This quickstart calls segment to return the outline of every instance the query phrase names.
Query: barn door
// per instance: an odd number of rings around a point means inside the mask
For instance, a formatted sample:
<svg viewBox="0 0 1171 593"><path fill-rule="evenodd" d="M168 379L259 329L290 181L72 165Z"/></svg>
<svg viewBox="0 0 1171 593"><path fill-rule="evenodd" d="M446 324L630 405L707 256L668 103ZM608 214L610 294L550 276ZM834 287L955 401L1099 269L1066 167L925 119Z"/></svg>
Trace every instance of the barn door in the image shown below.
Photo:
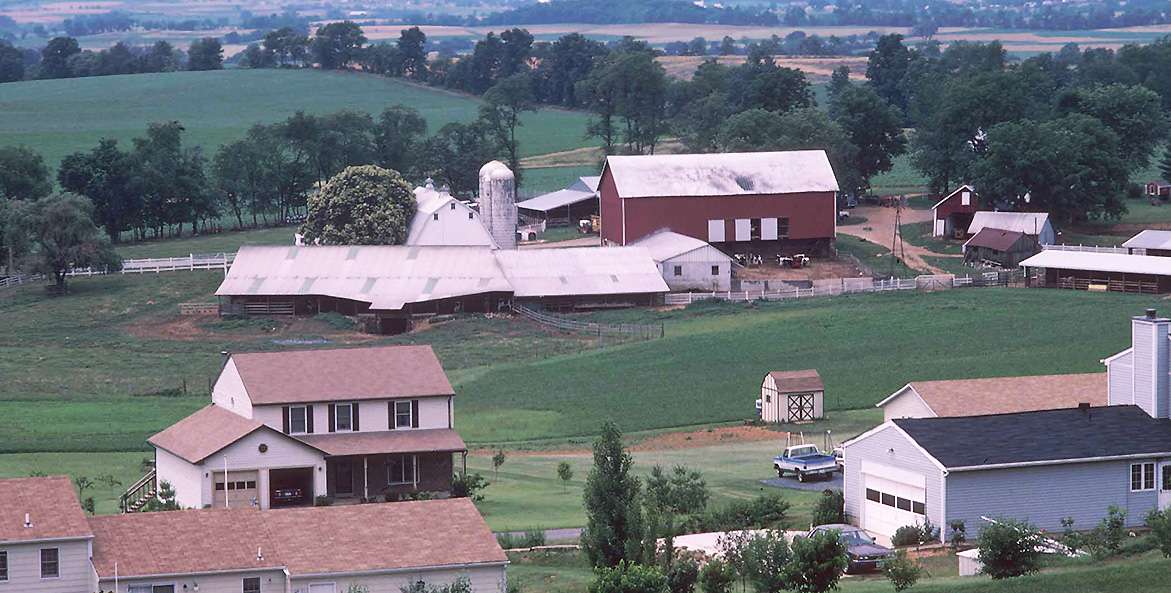
<svg viewBox="0 0 1171 593"><path fill-rule="evenodd" d="M788 417L790 422L814 420L814 394L803 394L801 395L792 395L788 396Z"/></svg>

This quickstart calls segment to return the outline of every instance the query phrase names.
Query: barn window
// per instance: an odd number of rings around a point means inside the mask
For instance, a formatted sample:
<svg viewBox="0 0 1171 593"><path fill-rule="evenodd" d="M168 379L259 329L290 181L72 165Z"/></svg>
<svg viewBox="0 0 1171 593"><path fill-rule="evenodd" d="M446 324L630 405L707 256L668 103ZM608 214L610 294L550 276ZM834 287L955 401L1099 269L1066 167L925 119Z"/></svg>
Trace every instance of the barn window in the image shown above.
<svg viewBox="0 0 1171 593"><path fill-rule="evenodd" d="M468 218L469 220L474 219L474 213L470 212L468 214Z"/></svg>
<svg viewBox="0 0 1171 593"><path fill-rule="evenodd" d="M451 204L450 202L450 210L454 210L456 209L456 205L453 201Z"/></svg>
<svg viewBox="0 0 1171 593"><path fill-rule="evenodd" d="M712 275L715 276L719 275L720 271L718 270L720 269L718 265L713 265L711 271Z"/></svg>
<svg viewBox="0 0 1171 593"><path fill-rule="evenodd" d="M308 432L307 425L307 406L290 406L289 413L290 422L289 426L291 434L304 433Z"/></svg>
<svg viewBox="0 0 1171 593"><path fill-rule="evenodd" d="M679 277L677 276L682 276L682 266L680 265L675 265L673 269L674 275L674 276Z"/></svg>
<svg viewBox="0 0 1171 593"><path fill-rule="evenodd" d="M1140 491L1153 490L1155 487L1155 463L1137 463L1131 464L1130 491Z"/></svg>
<svg viewBox="0 0 1171 593"><path fill-rule="evenodd" d="M433 220L439 220L439 215L437 212L433 214Z"/></svg>
<svg viewBox="0 0 1171 593"><path fill-rule="evenodd" d="M750 240L760 240L762 237L762 223L761 219L757 218L750 219Z"/></svg>
<svg viewBox="0 0 1171 593"><path fill-rule="evenodd" d="M787 239L789 235L789 218L785 217L786 218L778 218L778 236L783 239Z"/></svg>
<svg viewBox="0 0 1171 593"><path fill-rule="evenodd" d="M971 203L971 192L967 191L963 191L961 194L961 206L969 206Z"/></svg>
<svg viewBox="0 0 1171 593"><path fill-rule="evenodd" d="M771 403L771 394L766 394L765 397L765 402L767 403Z"/></svg>

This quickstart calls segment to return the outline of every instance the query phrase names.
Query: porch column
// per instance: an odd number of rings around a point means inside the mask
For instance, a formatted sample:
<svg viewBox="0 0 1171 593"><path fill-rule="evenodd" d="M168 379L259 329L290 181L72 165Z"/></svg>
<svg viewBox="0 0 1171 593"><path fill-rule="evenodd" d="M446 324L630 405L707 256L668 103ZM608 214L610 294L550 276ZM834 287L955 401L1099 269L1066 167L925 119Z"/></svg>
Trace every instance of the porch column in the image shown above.
<svg viewBox="0 0 1171 593"><path fill-rule="evenodd" d="M363 499L367 501L369 500L368 485L368 456L363 456Z"/></svg>
<svg viewBox="0 0 1171 593"><path fill-rule="evenodd" d="M468 452L466 450L461 452L462 469L462 473L466 478L467 470L466 461Z"/></svg>

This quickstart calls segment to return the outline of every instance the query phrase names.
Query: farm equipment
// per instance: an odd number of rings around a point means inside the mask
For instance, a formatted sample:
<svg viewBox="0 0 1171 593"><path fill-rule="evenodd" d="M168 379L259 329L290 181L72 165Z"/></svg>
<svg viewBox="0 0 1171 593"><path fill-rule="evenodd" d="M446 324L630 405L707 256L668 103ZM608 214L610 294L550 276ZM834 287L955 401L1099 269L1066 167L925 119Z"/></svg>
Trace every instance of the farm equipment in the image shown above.
<svg viewBox="0 0 1171 593"><path fill-rule="evenodd" d="M585 219L579 220L579 233L586 234L595 233L600 234L601 223L599 215L591 215L590 219Z"/></svg>

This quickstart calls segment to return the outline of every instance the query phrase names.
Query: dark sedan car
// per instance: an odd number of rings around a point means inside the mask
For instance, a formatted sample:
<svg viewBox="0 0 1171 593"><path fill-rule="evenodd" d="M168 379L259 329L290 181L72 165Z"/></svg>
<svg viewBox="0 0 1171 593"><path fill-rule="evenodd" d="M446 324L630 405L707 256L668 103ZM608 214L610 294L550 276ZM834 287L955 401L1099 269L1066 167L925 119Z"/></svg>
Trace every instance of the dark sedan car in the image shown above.
<svg viewBox="0 0 1171 593"><path fill-rule="evenodd" d="M809 536L819 533L834 530L840 530L840 536L847 548L848 565L847 572L852 574L854 573L881 569L884 562L894 553L891 549L878 545L872 537L864 530L855 526L843 524L828 524L815 527L809 532Z"/></svg>
<svg viewBox="0 0 1171 593"><path fill-rule="evenodd" d="M299 488L293 487L291 488L283 488L274 490L273 495L273 502L279 504L286 504L299 502L303 496L303 491Z"/></svg>

